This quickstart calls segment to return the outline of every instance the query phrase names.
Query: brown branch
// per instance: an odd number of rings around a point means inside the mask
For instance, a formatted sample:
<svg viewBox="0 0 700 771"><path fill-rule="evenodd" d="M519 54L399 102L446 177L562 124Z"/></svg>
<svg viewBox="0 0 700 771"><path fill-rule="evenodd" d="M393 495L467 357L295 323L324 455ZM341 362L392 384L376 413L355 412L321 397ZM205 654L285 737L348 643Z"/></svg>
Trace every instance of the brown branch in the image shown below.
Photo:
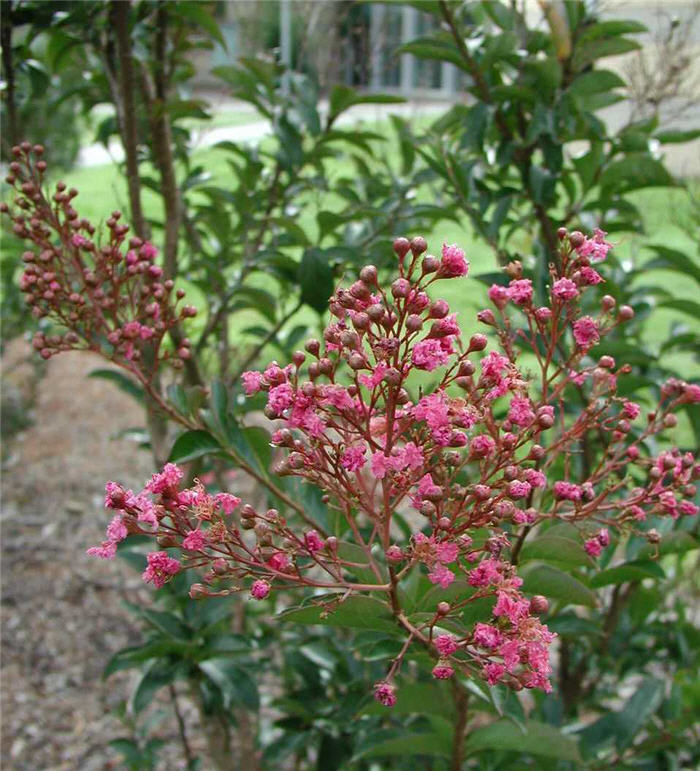
<svg viewBox="0 0 700 771"><path fill-rule="evenodd" d="M150 239L150 231L143 210L141 200L141 184L138 163L138 133L137 129L133 63L129 25L130 3L124 0L114 0L110 3L109 14L109 21L115 33L118 64L118 91L113 93L122 143L125 153L126 177L132 225L137 236L143 239Z"/></svg>

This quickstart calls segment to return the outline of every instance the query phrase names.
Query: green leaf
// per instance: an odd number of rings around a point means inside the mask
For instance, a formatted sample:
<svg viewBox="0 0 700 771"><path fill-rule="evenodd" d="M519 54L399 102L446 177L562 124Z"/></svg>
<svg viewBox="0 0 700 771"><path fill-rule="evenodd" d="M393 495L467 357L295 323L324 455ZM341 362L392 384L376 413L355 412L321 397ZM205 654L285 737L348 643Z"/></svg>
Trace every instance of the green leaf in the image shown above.
<svg viewBox="0 0 700 771"><path fill-rule="evenodd" d="M576 78L569 87L569 93L576 96L595 94L626 86L625 81L617 74L609 70L595 70L585 73Z"/></svg>
<svg viewBox="0 0 700 771"><path fill-rule="evenodd" d="M190 430L180 435L176 440L174 444L169 457L169 461L175 463L184 463L209 454L221 452L222 448L218 441L208 432L201 430Z"/></svg>
<svg viewBox="0 0 700 771"><path fill-rule="evenodd" d="M612 163L606 167L600 178L600 184L603 189L613 190L618 194L646 187L661 186L674 186L674 180L661 162L644 153L630 153L625 157Z"/></svg>
<svg viewBox="0 0 700 771"><path fill-rule="evenodd" d="M653 244L646 248L656 253L657 257L644 265L643 270L646 271L653 269L664 269L673 270L683 274L692 276L696 282L700 283L700 266L693 260L683 253L663 245L657 244Z"/></svg>
<svg viewBox="0 0 700 771"><path fill-rule="evenodd" d="M593 588L597 588L613 584L619 584L628 581L638 581L647 578L665 578L665 572L658 563L646 560L630 562L604 570L592 577L589 584Z"/></svg>
<svg viewBox="0 0 700 771"><path fill-rule="evenodd" d="M177 616L172 613L145 608L140 610L140 615L156 628L167 636L182 641L188 641L192 638L190 632Z"/></svg>
<svg viewBox="0 0 700 771"><path fill-rule="evenodd" d="M465 743L465 750L469 754L488 749L512 751L579 763L581 759L576 740L559 732L554 726L534 721L526 721L524 734L511 720L504 719L476 729L470 733Z"/></svg>
<svg viewBox="0 0 700 771"><path fill-rule="evenodd" d="M404 103L405 99L402 97L384 94L364 94L358 93L355 89L342 85L335 85L331 91L329 102L330 109L329 118L331 124L341 113L358 104L381 104Z"/></svg>
<svg viewBox="0 0 700 771"><path fill-rule="evenodd" d="M259 697L257 687L254 680L246 670L232 662L229 657L218 657L201 661L198 665L200 670L215 683L222 693L225 706L228 708L242 704L250 710L257 710L259 706Z"/></svg>
<svg viewBox="0 0 700 771"><path fill-rule="evenodd" d="M167 660L156 659L145 670L130 698L130 707L132 712L136 714L140 712L150 704L158 690L167 685L171 684L177 677L177 668Z"/></svg>
<svg viewBox="0 0 700 771"><path fill-rule="evenodd" d="M309 248L304 253L298 271L298 282L301 288L301 300L320 314L326 312L328 301L334 290L334 282L332 270L326 256L323 251L317 248Z"/></svg>
<svg viewBox="0 0 700 771"><path fill-rule="evenodd" d="M95 369L90 372L88 377L104 379L114 383L120 390L135 399L140 403L144 403L145 395L144 389L131 378L117 370L107 369Z"/></svg>
<svg viewBox="0 0 700 771"><path fill-rule="evenodd" d="M420 755L450 758L451 748L440 733L407 733L371 744L356 755L354 759L365 759L390 756L398 757Z"/></svg>
<svg viewBox="0 0 700 771"><path fill-rule="evenodd" d="M337 626L387 632L397 632L398 628L386 603L375 598L359 595L354 595L341 602L332 610L317 606L308 606L285 611L280 614L281 620L304 624L317 624L331 626Z"/></svg>
<svg viewBox="0 0 700 771"><path fill-rule="evenodd" d="M666 307L683 312L693 317L695 320L700 319L700 303L691 300L679 298L673 298L675 299L664 301L659 303L659 307Z"/></svg>
<svg viewBox="0 0 700 771"><path fill-rule="evenodd" d="M433 38L421 38L399 47L395 52L399 54L410 54L418 58L431 60L448 62L465 71L467 66L462 56L454 43L450 40L440 40Z"/></svg>
<svg viewBox="0 0 700 771"><path fill-rule="evenodd" d="M532 560L542 560L548 562L555 562L573 565L591 565L592 561L586 554L580 542L567 538L555 535L545 534L537 538L526 542L521 551L521 562Z"/></svg>
<svg viewBox="0 0 700 771"><path fill-rule="evenodd" d="M209 5L206 3L180 0L177 4L172 7L175 14L183 17L193 22L198 26L205 30L215 41L219 43L224 50L227 50L227 45L217 22L213 15Z"/></svg>
<svg viewBox="0 0 700 771"><path fill-rule="evenodd" d="M665 687L663 681L649 677L642 682L638 689L627 702L621 711L616 714L616 720L617 728L615 736L615 741L618 751L626 749L635 739L647 721L659 706L663 698Z"/></svg>
<svg viewBox="0 0 700 771"><path fill-rule="evenodd" d="M544 564L535 564L526 568L523 574L524 580L523 588L525 592L532 594L541 594L549 598L559 600L566 604L583 605L591 607L595 607L597 603L595 594L579 580L568 574L552 566Z"/></svg>
<svg viewBox="0 0 700 771"><path fill-rule="evenodd" d="M659 132L653 136L662 144L668 144L685 143L700 138L700 129L692 129L688 130L668 130Z"/></svg>

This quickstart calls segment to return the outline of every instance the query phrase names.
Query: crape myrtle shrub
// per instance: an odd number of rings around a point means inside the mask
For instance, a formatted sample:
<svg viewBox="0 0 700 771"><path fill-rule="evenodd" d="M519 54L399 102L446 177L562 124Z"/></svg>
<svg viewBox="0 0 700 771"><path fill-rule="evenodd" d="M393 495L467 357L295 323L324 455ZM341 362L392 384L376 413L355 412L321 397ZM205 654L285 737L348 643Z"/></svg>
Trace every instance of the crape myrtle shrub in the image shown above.
<svg viewBox="0 0 700 771"><path fill-rule="evenodd" d="M152 385L163 367L181 367L192 353L185 339L176 351L163 343L166 331L196 313L154 264L155 249L110 218L104 239L71 208L72 195L59 186L50 200L41 190L41 148L18 147L10 178L18 193L12 215L16 234L30 242L21 286L34 315L56 323L61 333L37 333L35 346L46 359L63 350L91 349L129 372L168 415L187 429L173 448L172 460L137 493L110 481L105 502L115 513L103 542L88 552L108 559L132 539L152 541L142 578L160 588L192 570L191 597L223 597L243 590L260 602L272 597L288 607L294 589L303 604L282 614L287 621L365 629L378 634L372 660L385 660L380 676L370 684L379 706L430 716L443 679L453 703L446 718L419 723L413 746L395 723L391 732L371 734L368 745L350 747L357 760L403 752L449 758L456 769L470 751L515 749L572 763L650 753L660 749L643 730L648 720L665 721L664 752L690 746L692 726L680 693L668 688L651 665L627 704L580 731L581 746L555 729L599 672L571 672L563 655L572 656L570 634L590 633L585 616L562 612L568 606L603 606L602 586L615 585L609 611L598 632L610 644L620 612L620 586L631 595L644 577L659 577L657 558L664 548L693 545L697 467L693 455L663 443L679 408L700 402L700 387L672 378L661 386L656 403L649 411L619 394L631 366L594 350L605 337L632 319L635 311L601 292L603 263L611 247L601 230L588 236L561 228L543 303L535 302L534 286L517 262L508 267L509 282L489 289L490 307L479 312L475 323L494 334L464 334L446 302L432 295L441 280L466 281L469 265L461 248L444 244L439 258L429 254L423 238L394 240L397 278L385 283L371 264L361 268L358 280L330 297L331 320L321 340L310 339L291 361L242 374L243 389L250 398L263 394L265 415L274 422L270 442L277 481L267 480L230 417L226 390L215 384L200 404L167 402ZM267 487L277 507L262 507L185 479L180 463L210 453L230 457ZM520 701L503 696L509 691L551 692L553 673L564 698L558 708L534 694L542 720L527 720ZM470 716L480 709L510 716L480 728L470 725ZM425 708L415 702L414 684L425 688ZM557 643L562 654L555 673L549 659Z"/></svg>

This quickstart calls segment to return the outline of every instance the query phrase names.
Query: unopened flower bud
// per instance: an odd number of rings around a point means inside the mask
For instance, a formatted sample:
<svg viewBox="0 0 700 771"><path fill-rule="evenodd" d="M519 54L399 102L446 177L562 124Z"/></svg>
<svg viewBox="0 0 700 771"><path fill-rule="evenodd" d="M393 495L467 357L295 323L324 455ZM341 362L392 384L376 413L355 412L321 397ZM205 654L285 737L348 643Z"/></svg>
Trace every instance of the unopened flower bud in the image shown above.
<svg viewBox="0 0 700 771"><path fill-rule="evenodd" d="M423 320L418 314L412 314L407 317L406 322L406 327L409 332L414 332L418 331L422 328L423 324Z"/></svg>
<svg viewBox="0 0 700 771"><path fill-rule="evenodd" d="M601 307L604 312L608 312L614 308L616 304L616 299L609 295L604 295L601 301Z"/></svg>
<svg viewBox="0 0 700 771"><path fill-rule="evenodd" d="M487 345L488 341L485 335L481 334L474 334L470 339L468 348L467 353L474 351L481 351L485 349Z"/></svg>
<svg viewBox="0 0 700 771"><path fill-rule="evenodd" d="M410 242L410 248L414 256L418 256L426 251L428 247L427 242L425 238L421 236L418 236L413 238Z"/></svg>
<svg viewBox="0 0 700 771"><path fill-rule="evenodd" d="M440 319L446 317L449 313L449 306L446 301L439 299L432 303L429 309L428 317L435 319Z"/></svg>
<svg viewBox="0 0 700 771"><path fill-rule="evenodd" d="M392 295L396 298L404 298L408 296L411 290L411 286L409 281L403 278L398 278L392 283L391 288Z"/></svg>
<svg viewBox="0 0 700 771"><path fill-rule="evenodd" d="M447 615L450 611L450 607L449 603L445 601L441 601L437 606L437 613L442 616Z"/></svg>
<svg viewBox="0 0 700 771"><path fill-rule="evenodd" d="M305 350L309 353L314 356L318 356L320 349L320 342L316 339L309 339L305 345Z"/></svg>
<svg viewBox="0 0 700 771"><path fill-rule="evenodd" d="M569 241L571 245L574 249L580 248L585 242L585 236L579 231L573 231L569 236Z"/></svg>
<svg viewBox="0 0 700 771"><path fill-rule="evenodd" d="M394 240L393 245L393 249L397 256L402 260L411 248L412 244L407 238L403 237L399 237Z"/></svg>
<svg viewBox="0 0 700 771"><path fill-rule="evenodd" d="M436 256L432 255L426 255L422 262L422 270L424 274L428 274L433 273L439 269L440 265L440 261Z"/></svg>
<svg viewBox="0 0 700 771"><path fill-rule="evenodd" d="M377 278L378 274L377 269L374 265L365 265L360 271L360 280L364 283L369 286L374 286L377 282Z"/></svg>
<svg viewBox="0 0 700 771"><path fill-rule="evenodd" d="M676 426L678 421L676 416L673 414L668 414L664 416L663 423L666 428L672 428Z"/></svg>
<svg viewBox="0 0 700 771"><path fill-rule="evenodd" d="M653 544L657 544L661 541L661 537L659 533L656 529L651 529L646 533L646 537L649 543Z"/></svg>
<svg viewBox="0 0 700 771"><path fill-rule="evenodd" d="M619 312L618 318L622 321L628 321L632 319L635 314L633 308L628 305L624 305L620 307Z"/></svg>
<svg viewBox="0 0 700 771"><path fill-rule="evenodd" d="M490 326L495 326L496 322L496 319L493 313L490 309L485 309L477 312L477 318L480 322Z"/></svg>
<svg viewBox="0 0 700 771"><path fill-rule="evenodd" d="M530 604L529 609L531 614L535 615L539 615L547 613L549 606L548 599L541 595L536 595L530 599Z"/></svg>

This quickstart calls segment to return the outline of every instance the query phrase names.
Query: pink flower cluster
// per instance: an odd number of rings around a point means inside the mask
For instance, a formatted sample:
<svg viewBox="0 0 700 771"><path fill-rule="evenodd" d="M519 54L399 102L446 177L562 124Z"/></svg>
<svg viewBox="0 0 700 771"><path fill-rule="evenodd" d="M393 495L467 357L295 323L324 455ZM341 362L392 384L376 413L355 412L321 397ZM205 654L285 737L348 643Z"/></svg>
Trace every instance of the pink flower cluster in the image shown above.
<svg viewBox="0 0 700 771"><path fill-rule="evenodd" d="M517 265L509 266L511 284L488 292L500 313L483 310L478 317L497 330L500 350L489 350L485 334L463 335L448 303L431 295L438 279L465 276L469 265L459 247L444 246L441 259L428 254L424 238L395 240L399 278L382 287L375 266L365 266L349 289L339 288L330 299L331 320L320 340L310 339L285 367L275 362L242 376L245 394L265 394L267 417L274 421L275 471L316 487L338 515L337 536L328 534L310 516L302 526L291 512L259 511L232 498L207 492L201 484L181 490L182 472L169 465L138 494L108 486L107 505L119 512L108 528L107 540L92 553L111 557L118 542L130 533L152 533L162 548L178 549L184 566L203 569L203 582L192 586L192 596L223 594L248 586L253 599L264 600L279 588L306 587L329 592L310 600L324 614L333 613L350 594L367 594L382 600L406 635L406 646L375 688L375 699L389 707L397 701L393 679L411 646L421 645L435 658L434 677L446 680L457 671L516 688L550 689L548 648L554 636L538 618L548 609L545 597L525 597L515 566L519 546L533 527L557 519L579 532L583 551L595 559L622 528L640 531L648 514L674 517L696 513L691 500L699 470L692 457L673 450L651 457L647 439L673 425L675 408L700 399L699 387L672 380L664 387L661 402L643 426L631 427L640 417L640 406L616 395L617 380L630 370L607 356L589 359L590 348L631 313L604 296L600 317L581 316L580 299L598 283L583 273L593 255L607 250L600 234L591 242L563 233L560 267L553 267L549 306L534 307L532 285ZM605 440L605 459L583 478L574 477L570 460L588 431ZM403 582L417 572L429 602L428 612L416 614L401 607ZM536 375L526 375L519 365L517 341L526 340L537 362ZM489 610L475 625L463 623L463 612L476 600L489 600ZM163 582L175 566L156 556L148 580ZM588 407L574 415L564 409L571 389L584 395ZM396 517L413 522L417 511L420 519L403 542L397 542ZM518 327L506 309L512 303L527 325ZM450 603L440 596L464 587ZM434 385L423 391L428 371Z"/></svg>

